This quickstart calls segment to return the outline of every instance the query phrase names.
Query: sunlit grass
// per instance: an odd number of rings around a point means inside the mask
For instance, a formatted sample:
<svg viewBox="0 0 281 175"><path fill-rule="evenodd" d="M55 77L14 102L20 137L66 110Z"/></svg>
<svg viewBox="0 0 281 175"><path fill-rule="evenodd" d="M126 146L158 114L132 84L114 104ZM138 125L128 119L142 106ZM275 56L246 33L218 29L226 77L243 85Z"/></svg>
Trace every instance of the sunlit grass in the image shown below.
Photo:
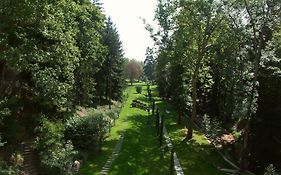
<svg viewBox="0 0 281 175"><path fill-rule="evenodd" d="M145 111L135 108L131 108L131 103L134 98L148 104L147 98L145 96L147 93L145 84L138 83L138 85L143 85L143 90L141 95L136 93L135 84L127 88L126 92L129 96L121 112L120 117L116 122L116 125L112 128L109 136L106 140L103 146L102 153L98 154L93 154L87 162L82 168L80 175L95 175L99 174L103 166L111 154L117 141L122 133L125 133L125 136L122 149L119 156L115 161L109 173L111 175L126 175L137 174L162 175L169 174L169 166L170 160L168 149L164 146L163 154L159 147L159 143L155 134L155 119ZM184 141L186 130L184 125L180 126L176 124L177 115L175 106L167 103L160 98L157 93L156 86L151 87L154 99L156 100L157 106L160 110L160 114L165 118L166 126L185 174L196 175L223 175L223 173L216 168L219 167L229 167L216 151L214 147L210 144L202 133L195 131L193 139L189 141ZM165 113L167 109L170 113ZM187 123L187 120L182 123ZM149 118L149 125L147 123Z"/></svg>
<svg viewBox="0 0 281 175"><path fill-rule="evenodd" d="M116 120L116 125L111 129L109 137L106 140L102 149L102 153L98 154L94 153L82 168L80 172L81 175L95 175L99 174L103 166L111 154L119 137L120 137L121 133L125 133L123 145L120 154L113 164L109 174L117 175L118 174L122 175L131 174L149 174L162 175L169 174L169 154L167 150L162 153L159 147L159 143L156 136L155 137L154 121L148 112L135 108L131 108L131 103L134 98L148 104L147 98L145 96L147 93L145 84L137 83L139 85L143 85L142 94L136 94L135 86L129 86L126 91L129 95L129 96L120 114L120 118Z"/></svg>

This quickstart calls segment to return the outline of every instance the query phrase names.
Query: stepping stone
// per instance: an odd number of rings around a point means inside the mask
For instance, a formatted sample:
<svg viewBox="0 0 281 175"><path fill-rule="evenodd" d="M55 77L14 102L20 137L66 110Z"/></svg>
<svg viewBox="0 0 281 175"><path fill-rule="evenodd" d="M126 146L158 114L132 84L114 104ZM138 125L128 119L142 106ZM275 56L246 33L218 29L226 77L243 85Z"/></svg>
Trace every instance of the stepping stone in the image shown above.
<svg viewBox="0 0 281 175"><path fill-rule="evenodd" d="M124 135L121 135L118 141L115 146L114 150L109 158L103 167L101 172L100 173L101 175L105 175L109 173L108 172L110 169L114 161L118 156L122 146L124 138Z"/></svg>
<svg viewBox="0 0 281 175"><path fill-rule="evenodd" d="M176 153L173 154L174 160L174 168L176 172L176 175L184 175L184 173L179 161L179 159L177 157ZM172 150L173 146L170 138L169 137L168 133L165 126L164 125L164 129L163 130L166 143L170 151Z"/></svg>

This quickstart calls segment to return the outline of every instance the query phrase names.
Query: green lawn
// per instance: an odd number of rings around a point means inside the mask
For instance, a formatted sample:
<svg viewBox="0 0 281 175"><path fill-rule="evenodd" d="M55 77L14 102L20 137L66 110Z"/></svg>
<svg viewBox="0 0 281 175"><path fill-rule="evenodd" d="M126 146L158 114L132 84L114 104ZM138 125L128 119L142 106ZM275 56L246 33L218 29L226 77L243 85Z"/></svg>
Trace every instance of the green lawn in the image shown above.
<svg viewBox="0 0 281 175"><path fill-rule="evenodd" d="M119 118L116 122L116 125L111 129L110 136L106 140L103 146L102 153L98 154L92 155L86 163L82 168L80 172L81 175L94 175L99 174L104 164L111 154L118 139L121 133L125 133L123 145L119 156L114 162L109 174L115 175L120 174L120 175L133 174L148 174L163 175L168 174L169 166L169 155L166 150L163 155L161 151L160 152L159 144L155 135L155 130L153 125L154 121L150 115L150 123L148 125L147 123L149 115L148 112L135 108L131 108L131 103L133 99L137 99L143 102L147 102L145 95L147 94L146 87L143 83L138 85L143 85L143 91L141 95L136 93L135 86L129 86L126 90L129 96L122 110Z"/></svg>
<svg viewBox="0 0 281 175"><path fill-rule="evenodd" d="M157 105L160 110L160 114L165 117L165 124L170 137L172 141L181 164L185 174L190 175L222 175L226 174L220 171L215 167L229 168L228 164L222 159L213 146L209 144L203 134L197 131L194 132L194 138L190 141L184 141L185 135L186 130L184 125L180 126L176 124L177 118L176 107L169 104L164 101L159 97L155 85L151 88L155 100ZM170 113L168 115L166 112L167 109ZM183 123L187 123L186 119Z"/></svg>
<svg viewBox="0 0 281 175"><path fill-rule="evenodd" d="M169 154L167 147L164 147L164 152L162 153L159 147L159 143L155 134L155 119L145 111L135 108L131 108L131 103L134 98L146 103L148 102L145 96L147 93L145 84L137 84L143 86L143 91L141 95L136 93L135 87L136 83L134 86L129 86L126 90L129 96L121 112L120 117L116 122L116 124L111 130L110 135L106 140L103 146L102 153L93 155L89 159L83 167L80 172L81 175L95 175L99 174L103 166L111 154L120 135L124 132L124 142L119 156L115 161L109 173L111 175L137 175L141 174L156 175L162 175L169 174L169 165L170 161ZM186 175L224 175L216 167L221 167L228 168L228 166L215 150L213 146L209 144L203 135L196 130L194 134L194 139L188 142L183 140L184 138L184 126L178 126L176 123L176 116L175 107L167 103L160 98L157 93L156 86L152 86L151 88L155 100L160 111L161 115L165 117L166 127L172 140L174 146L182 167ZM166 109L170 111L169 115L166 113ZM148 118L149 120L149 124L147 124Z"/></svg>

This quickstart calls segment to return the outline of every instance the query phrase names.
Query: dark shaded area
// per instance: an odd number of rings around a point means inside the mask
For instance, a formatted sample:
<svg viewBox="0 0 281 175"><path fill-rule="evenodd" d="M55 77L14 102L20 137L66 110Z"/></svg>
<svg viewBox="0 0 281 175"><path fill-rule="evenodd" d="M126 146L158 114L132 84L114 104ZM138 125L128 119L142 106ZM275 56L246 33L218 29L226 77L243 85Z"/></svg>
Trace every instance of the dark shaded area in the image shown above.
<svg viewBox="0 0 281 175"><path fill-rule="evenodd" d="M259 91L259 98L258 105L259 107L257 113L256 120L252 124L252 133L253 133L251 141L251 149L253 158L255 161L253 162L259 171L263 171L266 166L272 163L279 169L281 168L281 134L280 136L281 130L281 90L280 92L281 86L281 77L260 77L259 82L260 82Z"/></svg>

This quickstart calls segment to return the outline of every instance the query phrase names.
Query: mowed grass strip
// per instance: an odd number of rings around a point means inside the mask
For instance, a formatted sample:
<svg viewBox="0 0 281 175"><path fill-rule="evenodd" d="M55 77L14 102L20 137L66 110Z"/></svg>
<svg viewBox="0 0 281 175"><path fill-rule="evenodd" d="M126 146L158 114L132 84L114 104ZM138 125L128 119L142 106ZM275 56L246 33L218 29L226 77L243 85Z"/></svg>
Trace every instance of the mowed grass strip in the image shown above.
<svg viewBox="0 0 281 175"><path fill-rule="evenodd" d="M149 104L146 96L147 94L147 90L146 85L142 84L134 84L137 85L142 85L142 94L137 94L136 91L130 95L129 104L124 108L125 112L127 121L131 126L126 130L122 149L119 156L113 164L113 166L109 174L112 175L125 175L129 174L140 175L162 175L169 174L169 154L166 148L164 152L162 152L159 146L158 136L157 138L154 125L155 121L153 116L146 111L136 108L131 108L130 104L133 99L136 99L144 103ZM136 87L129 87L134 89Z"/></svg>
<svg viewBox="0 0 281 175"><path fill-rule="evenodd" d="M124 133L124 139L122 148L118 158L114 162L108 174L117 175L135 174L133 175L143 174L162 175L169 174L169 154L166 148L164 152L160 150L158 139L155 135L155 130L154 126L155 120L148 112L137 108L132 108L131 105L132 100L137 99L142 102L148 104L147 98L145 96L147 93L145 84L138 83L128 87L125 92L128 94L128 98L120 114L120 117L116 121L115 126L111 129L109 137L105 141L102 148L102 152L98 154L96 153L90 156L89 159L81 169L79 175L99 175L102 168L113 151L116 144L121 134ZM137 94L135 86L138 85L142 85L142 94ZM147 124L148 118L149 120L149 124Z"/></svg>
<svg viewBox="0 0 281 175"><path fill-rule="evenodd" d="M204 136L203 134L197 131L194 132L193 139L189 141L184 140L186 131L185 126L187 123L186 119L183 120L183 125L178 125L176 121L177 121L177 116L176 107L168 103L160 98L157 91L156 86L151 86L153 96L160 111L160 114L165 117L165 125L173 144L181 165L186 175L224 175L225 173L220 171L217 167L226 168L230 168L229 166L223 159L216 151L213 145L210 144ZM165 111L169 111L168 113Z"/></svg>

